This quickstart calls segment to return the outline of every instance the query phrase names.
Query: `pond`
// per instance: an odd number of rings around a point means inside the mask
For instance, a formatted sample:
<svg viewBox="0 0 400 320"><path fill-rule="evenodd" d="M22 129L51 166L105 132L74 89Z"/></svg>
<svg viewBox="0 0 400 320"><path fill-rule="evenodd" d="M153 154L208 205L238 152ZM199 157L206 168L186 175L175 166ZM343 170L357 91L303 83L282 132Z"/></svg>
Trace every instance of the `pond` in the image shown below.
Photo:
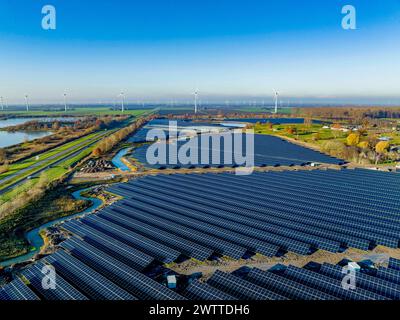
<svg viewBox="0 0 400 320"><path fill-rule="evenodd" d="M3 148L29 141L47 136L52 134L52 132L29 132L25 131L13 132L0 131L0 148ZM20 125L30 121L47 122L61 121L64 122L73 122L82 118L64 117L56 117L54 118L50 117L44 118L13 118L0 120L0 128L4 128L6 127Z"/></svg>
<svg viewBox="0 0 400 320"><path fill-rule="evenodd" d="M53 117L33 118L28 118L24 117L26 118L18 118L0 119L0 128L4 128L6 127L20 125L30 121L47 122L52 122L56 121L65 122L73 122L81 119L83 118L71 117Z"/></svg>
<svg viewBox="0 0 400 320"><path fill-rule="evenodd" d="M47 136L53 134L50 132L14 132L0 131L0 148L3 148L18 144L27 141L29 141Z"/></svg>

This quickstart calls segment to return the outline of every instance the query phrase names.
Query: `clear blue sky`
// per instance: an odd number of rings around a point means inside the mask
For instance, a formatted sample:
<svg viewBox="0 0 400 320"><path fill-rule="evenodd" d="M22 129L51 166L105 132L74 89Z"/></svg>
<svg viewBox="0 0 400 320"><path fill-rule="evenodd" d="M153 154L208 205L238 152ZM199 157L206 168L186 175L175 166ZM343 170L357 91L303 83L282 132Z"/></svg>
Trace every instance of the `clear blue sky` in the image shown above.
<svg viewBox="0 0 400 320"><path fill-rule="evenodd" d="M21 103L26 92L33 102L61 102L63 91L67 88L72 101L112 101L121 89L125 91L129 100L187 98L197 86L204 98L271 97L273 88L279 89L286 98L330 100L379 99L384 102L400 99L400 0L351 0L347 1L331 0L249 0L245 1L223 0L151 0L141 1L115 0L111 1L73 0L0 0L0 94L6 97L9 103ZM41 7L47 4L53 4L57 10L57 30L47 32L41 28ZM357 10L357 30L342 30L341 25L341 7L347 4L353 4Z"/></svg>

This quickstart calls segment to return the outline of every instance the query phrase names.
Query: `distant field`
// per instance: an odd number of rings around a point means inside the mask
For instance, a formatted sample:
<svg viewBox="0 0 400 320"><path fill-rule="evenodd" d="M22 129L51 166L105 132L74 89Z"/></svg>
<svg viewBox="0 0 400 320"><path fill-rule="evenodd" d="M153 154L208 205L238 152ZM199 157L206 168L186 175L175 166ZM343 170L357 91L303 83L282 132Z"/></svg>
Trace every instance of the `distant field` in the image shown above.
<svg viewBox="0 0 400 320"><path fill-rule="evenodd" d="M270 112L274 109L270 108L260 107L249 107L247 108L243 107L245 108L240 108L234 109L231 111L250 113L272 113ZM278 112L281 114L292 114L293 109L291 108L279 108Z"/></svg>
<svg viewBox="0 0 400 320"><path fill-rule="evenodd" d="M0 115L7 115L30 116L58 116L56 117L65 116L80 116L91 115L95 116L114 115L120 115L122 114L126 115L139 116L150 110L146 109L125 110L123 113L119 110L111 110L110 108L104 107L94 108L96 107L85 107L79 108L77 107L72 110L68 110L67 112L63 111L39 110L33 110L28 112L23 110L15 111L11 110L7 111L0 111Z"/></svg>

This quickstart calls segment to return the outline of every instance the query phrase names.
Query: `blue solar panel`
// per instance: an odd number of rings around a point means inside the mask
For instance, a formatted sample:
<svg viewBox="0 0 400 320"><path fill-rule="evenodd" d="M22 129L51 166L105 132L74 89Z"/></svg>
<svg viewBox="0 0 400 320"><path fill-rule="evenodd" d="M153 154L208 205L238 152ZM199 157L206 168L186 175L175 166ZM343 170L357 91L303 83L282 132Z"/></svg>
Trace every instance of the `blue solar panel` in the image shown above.
<svg viewBox="0 0 400 320"><path fill-rule="evenodd" d="M71 254L127 291L136 297L142 300L179 300L183 299L181 296L153 280L101 251L90 245L74 237L60 244L63 248L71 252Z"/></svg>
<svg viewBox="0 0 400 320"><path fill-rule="evenodd" d="M192 177L172 176L168 179L175 183L167 185L167 180L154 177L151 179L146 179L145 183L150 184L161 189L173 192L174 190L178 191L184 189L186 194L181 194L179 198L181 204L187 204L184 199L191 202L197 202L196 208L203 208L202 211L221 217L225 217L230 220L271 233L279 235L275 240L280 242L282 246L299 253L303 253L308 251L310 245L334 252L338 252L341 243L310 234L306 234L296 230L288 228L288 222L286 221L285 225L277 225L271 222L267 219L262 219L261 215L256 213L254 209L264 210L260 204L266 197L260 197L252 202L251 199L255 194L246 193L245 189L241 189L236 195L231 185L228 191L225 184L218 189L214 185L193 182ZM291 238L290 244L284 239L278 240L280 236ZM202 207L210 203L212 200L212 210ZM201 199L197 197L200 191L202 195ZM249 205L249 203L255 204L255 206ZM244 197L239 202L240 197Z"/></svg>
<svg viewBox="0 0 400 320"><path fill-rule="evenodd" d="M211 278L206 282L210 285L238 299L243 300L288 300L284 296L277 294L266 289L227 273L217 270Z"/></svg>
<svg viewBox="0 0 400 320"><path fill-rule="evenodd" d="M185 290L183 294L191 300L196 300L211 301L218 300L223 301L236 300L235 298L211 286L206 283L201 283L196 280L189 285Z"/></svg>
<svg viewBox="0 0 400 320"><path fill-rule="evenodd" d="M120 213L134 218L155 226L159 228L173 233L208 247L218 253L224 255L229 256L235 259L240 259L245 254L246 249L213 236L178 223L173 222L174 217L165 210L161 211L159 208L148 205L138 201L128 201L124 200L117 203L112 206L112 210L116 210ZM163 217L157 216L157 214L162 214ZM165 219L170 218L171 220Z"/></svg>
<svg viewBox="0 0 400 320"><path fill-rule="evenodd" d="M39 300L38 296L30 289L29 289L21 279L16 279L0 289L0 300L11 300L9 301L15 300L13 301L22 300Z"/></svg>
<svg viewBox="0 0 400 320"><path fill-rule="evenodd" d="M365 274L358 272L356 275L356 287L362 288L369 291L373 292L391 299L396 299L397 301L400 297L400 286L378 278ZM320 269L320 273L334 278L339 280L343 279L344 275L342 272L342 267L328 264L324 263Z"/></svg>
<svg viewBox="0 0 400 320"><path fill-rule="evenodd" d="M379 278L390 281L391 282L400 285L400 270L393 269L389 268L384 268L380 267L377 271L376 276Z"/></svg>
<svg viewBox="0 0 400 320"><path fill-rule="evenodd" d="M290 143L280 138L272 136L255 134L254 137L254 162L256 166L266 165L270 166L279 165L298 165L310 162L316 162L336 164L343 162L342 160L331 157L313 150ZM192 139L192 143L197 145L197 158L194 164L215 166L222 165L231 166L235 164L235 157L228 153L224 152L226 142L224 137L229 138L242 138L243 143L242 148L234 146L228 150L233 150L233 154L243 154L243 150L246 150L246 139L244 135L240 134L225 133L223 134L217 134L213 136L216 140L220 140L220 145L218 146L211 141L210 135L203 134L200 138L209 138L209 146L201 145L201 140L198 136ZM143 145L135 150L132 156L148 167L153 167L157 168L162 166L149 164L146 157L150 145ZM182 167L187 167L194 163L187 164L175 160L169 162L170 157L169 150L167 147L167 167L173 167L177 164ZM187 142L178 140L177 145L178 149ZM218 159L212 158L213 151L219 157ZM145 132L136 138L135 142L141 139ZM203 152L203 158L200 157L200 151ZM204 156L204 152L208 152L208 156Z"/></svg>
<svg viewBox="0 0 400 320"><path fill-rule="evenodd" d="M78 290L66 281L59 275L56 276L55 281L55 289L47 289L43 288L42 282L45 275L43 273L43 269L46 265L42 262L37 262L32 266L22 272L22 274L37 291L48 300L88 300L88 298Z"/></svg>
<svg viewBox="0 0 400 320"><path fill-rule="evenodd" d="M293 266L289 266L285 271L284 275L288 278L313 288L344 300L389 300L382 296L363 289L358 287L356 290L347 290L342 287L341 281L309 270L303 269L298 268Z"/></svg>
<svg viewBox="0 0 400 320"><path fill-rule="evenodd" d="M341 198L342 186L347 187L346 173L335 170L311 170L313 171L255 173L250 176L237 176L230 174L221 174L158 176L150 176L111 188L111 190L124 196L131 201L138 202L155 210L155 207L176 213L175 217L199 221L201 228L212 226L249 237L256 241L275 246L281 249L307 254L311 247L336 252L342 247L354 247L364 250L378 244L396 248L399 244L400 218L393 213L392 206L386 204L386 196L382 195L382 202L378 189L368 197L378 204L372 208L365 204L366 200L363 194L353 188L349 190L349 203L343 205ZM237 242L230 237L224 236L224 240L244 246L249 250L264 254L256 244ZM322 179L323 188L321 192L328 190L330 192L326 198L314 192L315 186ZM363 170L350 170L352 175L360 175L362 180L370 175ZM212 228L207 228L211 235L216 235L220 230L211 232ZM336 179L335 174L344 175L343 179ZM280 189L274 190L275 184L280 184ZM363 188L371 188L370 183ZM193 228L193 224L184 226ZM382 174L381 179L387 177ZM333 179L333 186L329 183ZM293 186L297 188L297 193Z"/></svg>
<svg viewBox="0 0 400 320"><path fill-rule="evenodd" d="M391 269L398 270L400 271L400 260L394 258L390 258L389 261L389 266L387 266Z"/></svg>
<svg viewBox="0 0 400 320"><path fill-rule="evenodd" d="M133 268L140 271L150 265L154 260L154 258L138 250L100 232L78 221L70 221L63 224L62 227L80 237L88 243L110 255Z"/></svg>
<svg viewBox="0 0 400 320"><path fill-rule="evenodd" d="M272 256L276 254L279 248L279 247L270 244L239 233L229 229L224 225L220 227L221 221L217 222L217 225L199 220L189 215L183 215L178 212L182 212L182 207L172 203L172 204L167 201L161 201L150 196L145 196L142 192L135 200L157 208L159 212L166 212L173 215L172 222L178 222L188 227L201 231L203 231L213 236L221 238L221 239L246 248L247 250L260 253L268 256ZM161 217L165 217L165 214L160 214ZM186 213L189 213L189 210L185 210Z"/></svg>
<svg viewBox="0 0 400 320"><path fill-rule="evenodd" d="M208 259L213 253L213 251L193 242L156 228L132 218L123 215L114 211L110 208L107 208L97 215L106 220L108 220L125 228L143 235L177 250L189 257L192 257L201 261Z"/></svg>
<svg viewBox="0 0 400 320"><path fill-rule="evenodd" d="M275 274L271 272L266 272L256 268L253 268L246 277L246 280L274 292L284 296L292 300L338 300L338 298L328 294L312 288Z"/></svg>
<svg viewBox="0 0 400 320"><path fill-rule="evenodd" d="M151 256L163 262L168 263L175 261L179 257L181 253L175 250L150 239L128 230L112 223L106 220L102 219L97 216L89 216L81 220L84 223L110 236L115 238L120 241L132 246L141 251L146 253Z"/></svg>
<svg viewBox="0 0 400 320"><path fill-rule="evenodd" d="M85 264L63 251L60 250L42 260L54 267L57 275L60 274L65 279L80 290L87 296L93 300L136 300L136 298Z"/></svg>

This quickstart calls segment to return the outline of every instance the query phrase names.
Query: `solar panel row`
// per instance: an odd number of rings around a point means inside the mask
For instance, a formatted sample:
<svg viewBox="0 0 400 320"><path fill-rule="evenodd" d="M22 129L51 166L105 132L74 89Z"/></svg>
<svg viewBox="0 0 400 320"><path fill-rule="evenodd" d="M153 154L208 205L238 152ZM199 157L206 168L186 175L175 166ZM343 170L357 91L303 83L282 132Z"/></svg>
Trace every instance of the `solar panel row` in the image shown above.
<svg viewBox="0 0 400 320"><path fill-rule="evenodd" d="M169 289L119 261L90 245L74 237L61 243L61 247L69 251L72 255L110 280L125 290L141 300L181 300L182 297Z"/></svg>
<svg viewBox="0 0 400 320"><path fill-rule="evenodd" d="M380 201L380 207L370 210L364 193L364 204L357 201L348 205L342 201L342 192L340 188L327 187L331 192L330 197L322 197L315 192L315 186L308 182L308 177L319 176L318 180L324 180L327 185L337 171L345 177L361 174L363 182L370 174L365 170L315 170L303 172L279 172L255 173L250 176L238 176L231 174L221 174L149 176L112 187L110 191L122 195L126 199L108 209L135 219L137 225L139 221L142 228L167 231L165 235L171 237L171 233L183 239L182 243L189 240L198 245L209 248L200 237L193 239L184 234L187 229L178 233L179 225L200 232L205 232L214 237L220 238L228 243L243 247L247 250L273 256L280 249L307 255L313 248L336 252L347 247L354 247L364 250L379 244L397 248L399 243L400 218L393 218L393 210L386 207L385 201ZM289 182L277 192L274 188L275 183L283 183L288 179L297 179L308 186L309 191L305 194L298 195L292 185L301 191L306 188L298 188L296 184ZM178 249L174 243L160 234L158 241ZM387 184L395 190L397 180L391 176ZM210 248L219 253L224 252L214 246ZM168 221L174 224L172 228L165 227ZM179 249L181 253L188 255L188 250ZM143 216L151 213L151 221ZM348 182L340 180L342 186ZM383 174L379 179L386 179Z"/></svg>
<svg viewBox="0 0 400 320"><path fill-rule="evenodd" d="M400 272L400 260L394 258L390 258L389 263L389 268L396 270L399 270Z"/></svg>
<svg viewBox="0 0 400 320"><path fill-rule="evenodd" d="M69 282L74 284L83 293L92 300L137 300L134 296L127 292L105 277L79 260L66 253L65 251L60 250L55 253L45 258L44 262L53 266L56 270L56 274L67 280Z"/></svg>
<svg viewBox="0 0 400 320"><path fill-rule="evenodd" d="M167 212L162 213L163 218L156 215L160 213L160 209L146 205L138 201L132 202L124 200L114 204L111 208L111 210L139 220L145 223L167 231L182 237L196 242L207 247L220 254L229 256L235 259L240 259L246 251L246 249L213 236L178 223L173 222L173 216ZM165 219L171 216L171 220Z"/></svg>
<svg viewBox="0 0 400 320"><path fill-rule="evenodd" d="M198 296L203 297L212 296L212 290L217 289L238 299L268 299L260 292L258 288L264 288L270 293L278 295L277 299L306 300L399 300L399 285L388 280L382 280L376 275L374 276L356 271L356 285L355 289L348 289L343 286L342 283L347 273L342 273L342 267L325 263L318 269L309 270L304 268L299 268L291 265L278 271L274 269L263 271L257 268L253 268L246 274L240 277L218 271L207 281L208 286L204 286ZM184 293L188 297L195 297L189 289ZM249 292L246 288L251 288Z"/></svg>
<svg viewBox="0 0 400 320"><path fill-rule="evenodd" d="M24 282L20 279L16 279L11 282L2 288L0 288L0 300L9 300L13 301L18 300L39 300L39 298L32 290L28 288Z"/></svg>
<svg viewBox="0 0 400 320"><path fill-rule="evenodd" d="M195 157L194 163L190 163L182 162L177 159L173 160L173 154L169 152L169 147L166 151L167 163L153 165L147 162L147 155L150 145L144 145L138 148L134 151L133 156L148 167L158 168L164 166L172 168L177 165L181 167L209 165L215 167L222 165L228 166L237 165L237 155L241 156L246 149L246 139L244 134L239 134L226 133L210 135L206 134L192 139L191 144L196 146ZM254 137L254 162L256 166L266 166L283 165L287 166L294 165L299 165L312 162L316 162L336 164L343 163L342 160L328 156L319 152L290 143L277 137L256 134ZM241 138L242 143L228 148L229 152L225 152L225 145L229 145L229 141L224 140L229 138L236 139ZM142 141L145 130L136 137L132 138L132 142ZM185 140L176 142L178 150L187 142ZM208 145L201 141L208 140ZM219 145L215 144L219 142Z"/></svg>
<svg viewBox="0 0 400 320"><path fill-rule="evenodd" d="M48 289L44 288L43 283L46 271L45 268L46 265L42 262L38 262L32 266L22 272L22 274L36 290L38 292L47 300L88 300L88 298L78 290L70 284L59 275L56 276L54 284L54 289Z"/></svg>
<svg viewBox="0 0 400 320"><path fill-rule="evenodd" d="M109 208L105 209L98 216L113 223L117 224L125 228L141 234L152 239L171 247L188 256L203 261L210 257L213 253L213 251L186 239L173 235L158 228L150 226L144 223L139 221L114 212Z"/></svg>
<svg viewBox="0 0 400 320"><path fill-rule="evenodd" d="M116 258L122 262L135 269L140 271L150 265L154 260L152 257L138 250L100 232L78 221L74 220L63 224L62 227L68 231L80 237L90 244L110 255Z"/></svg>
<svg viewBox="0 0 400 320"><path fill-rule="evenodd" d="M201 283L196 280L189 285L186 289L183 294L186 297L191 300L209 300L207 301L218 300L225 301L232 300L236 300L235 298L226 293L215 288L211 286L206 283Z"/></svg>
<svg viewBox="0 0 400 320"><path fill-rule="evenodd" d="M163 262L168 263L175 261L179 257L181 253L169 247L168 247L141 235L121 227L120 226L103 219L97 216L88 216L81 220L85 224L90 226L108 235L153 257Z"/></svg>

